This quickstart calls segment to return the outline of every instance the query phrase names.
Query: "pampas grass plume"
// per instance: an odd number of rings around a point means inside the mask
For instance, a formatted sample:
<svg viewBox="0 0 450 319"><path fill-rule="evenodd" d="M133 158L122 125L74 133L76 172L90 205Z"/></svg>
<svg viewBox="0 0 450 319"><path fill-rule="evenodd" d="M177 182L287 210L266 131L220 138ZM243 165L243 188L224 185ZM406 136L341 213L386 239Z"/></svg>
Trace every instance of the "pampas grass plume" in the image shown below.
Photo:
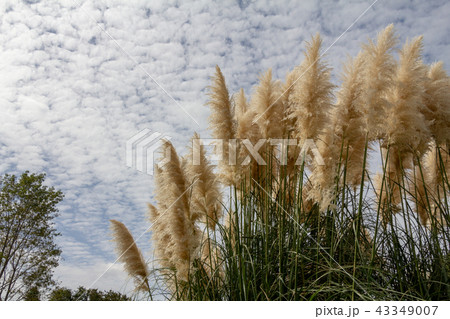
<svg viewBox="0 0 450 319"><path fill-rule="evenodd" d="M296 71L297 80L290 95L290 101L289 118L295 119L296 123L295 137L300 139L302 145L306 139L316 138L327 124L328 114L332 105L332 90L334 87L330 81L330 69L321 60L320 49L322 42L319 33L306 44L305 58Z"/></svg>
<svg viewBox="0 0 450 319"><path fill-rule="evenodd" d="M364 157L366 140L366 130L364 112L364 79L362 75L363 71L364 61L363 55L361 53L354 59L350 59L344 66L343 82L341 88L338 93L338 99L336 107L333 113L332 121L337 125L336 132L338 137L336 145L340 148L342 147L342 160L343 164L346 168L346 179L351 186L358 186L361 182L362 169Z"/></svg>
<svg viewBox="0 0 450 319"><path fill-rule="evenodd" d="M346 180L350 185L355 186L361 182L362 170L365 148L365 125L363 113L363 102L362 98L363 90L363 80L361 76L364 60L360 53L355 59L349 59L344 68L344 72L342 78L343 82L338 94L337 104L333 110L331 120L318 140L318 144L319 152L323 157L325 165L316 165L312 177L313 188L311 194L315 201L320 203L320 207L325 210L334 198L333 194L336 180L340 174L337 170L341 160L341 170L346 167Z"/></svg>
<svg viewBox="0 0 450 319"><path fill-rule="evenodd" d="M207 103L209 106L212 112L209 119L211 130L212 128L214 138L219 139L223 141L222 158L219 164L219 168L221 172L221 180L227 185L232 185L234 181L235 171L235 165L229 165L229 156L230 151L228 142L232 139L234 139L236 134L236 124L234 121L234 112L228 90L226 86L225 80L220 68L216 65L216 73L213 78L213 83L210 87L209 99Z"/></svg>
<svg viewBox="0 0 450 319"><path fill-rule="evenodd" d="M272 80L272 71L270 68L264 75L260 77L260 81L251 100L251 106L255 112L256 116L255 120L259 127L261 137L265 139L276 138L281 138L283 134L282 120L284 115L281 95L280 83Z"/></svg>
<svg viewBox="0 0 450 319"><path fill-rule="evenodd" d="M402 164L406 169L406 154L413 152L417 155L422 155L427 151L431 136L424 116L420 111L423 104L426 69L422 62L421 57L423 37L420 36L405 44L400 52L400 59L395 76L395 84L389 96L392 106L387 123L388 141L389 145L395 146L402 159Z"/></svg>
<svg viewBox="0 0 450 319"><path fill-rule="evenodd" d="M430 65L425 83L425 106L422 111L429 124L430 130L436 144L440 146L450 146L450 79L446 73L442 62L438 62Z"/></svg>
<svg viewBox="0 0 450 319"><path fill-rule="evenodd" d="M188 157L186 168L187 175L189 179L193 183L191 194L190 203L191 207L190 208L192 215L200 216L202 221L208 225L212 229L214 229L217 222L220 218L222 213L220 186L218 179L213 171L213 167L208 161L205 150L199 143L200 137L196 132L192 139L192 145ZM193 160L194 152L200 155L200 163L194 163Z"/></svg>
<svg viewBox="0 0 450 319"><path fill-rule="evenodd" d="M367 129L369 133L369 139L372 140L383 138L386 134L385 129L385 120L388 114L390 108L390 104L386 97L388 91L393 84L396 65L392 52L397 44L397 39L395 35L393 25L391 24L378 34L376 43L370 40L368 44L363 44L364 70L364 100Z"/></svg>
<svg viewBox="0 0 450 319"><path fill-rule="evenodd" d="M144 257L137 246L130 232L124 224L116 220L110 220L111 224L111 229L113 233L113 239L116 244L116 250L120 261L124 263L125 270L135 281L137 290L149 291L148 279L149 273Z"/></svg>
<svg viewBox="0 0 450 319"><path fill-rule="evenodd" d="M190 207L188 199L188 187L192 187L192 185L187 186L186 176L182 169L180 159L173 146L168 140L163 147L163 154L170 154L170 160L165 164L163 168L156 171L157 174L156 179L158 186L156 190L156 198L158 202L158 209L153 209L150 205L150 216L152 219L154 236L158 239L164 238L167 242L160 242L161 245L166 245L166 248L158 247L157 249L161 254L160 258L165 260L163 263L169 266L168 268L176 269L177 279L183 281L187 281L190 267L198 248L199 242L199 231L194 223L198 216L190 213Z"/></svg>

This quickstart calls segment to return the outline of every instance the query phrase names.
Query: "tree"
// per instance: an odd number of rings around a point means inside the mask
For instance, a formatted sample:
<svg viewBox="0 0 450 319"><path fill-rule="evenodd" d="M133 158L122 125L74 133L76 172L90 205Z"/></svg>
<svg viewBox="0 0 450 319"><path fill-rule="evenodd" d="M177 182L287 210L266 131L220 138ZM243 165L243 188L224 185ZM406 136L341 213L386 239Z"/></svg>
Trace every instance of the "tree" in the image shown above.
<svg viewBox="0 0 450 319"><path fill-rule="evenodd" d="M111 290L107 291L100 291L96 289L87 289L81 286L77 290L73 290L66 288L62 287L54 289L51 293L49 297L49 301L128 301L131 299L125 295Z"/></svg>
<svg viewBox="0 0 450 319"><path fill-rule="evenodd" d="M39 288L35 286L32 286L24 295L23 300L26 301L40 301L40 295Z"/></svg>
<svg viewBox="0 0 450 319"><path fill-rule="evenodd" d="M44 186L45 174L31 174L27 171L18 178L14 175L7 174L0 178L0 300L11 300L34 299L41 294L47 292L56 284L52 277L54 268L58 266L61 250L54 242L55 238L60 235L55 228L53 220L58 216L57 204L63 200L63 193L53 187Z"/></svg>

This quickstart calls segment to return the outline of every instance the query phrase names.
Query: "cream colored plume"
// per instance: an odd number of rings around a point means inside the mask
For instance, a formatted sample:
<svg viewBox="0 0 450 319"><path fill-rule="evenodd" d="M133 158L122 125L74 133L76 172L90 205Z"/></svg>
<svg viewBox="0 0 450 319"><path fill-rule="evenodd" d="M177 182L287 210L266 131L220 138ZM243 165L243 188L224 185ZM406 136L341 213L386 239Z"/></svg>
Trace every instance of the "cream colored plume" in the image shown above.
<svg viewBox="0 0 450 319"><path fill-rule="evenodd" d="M370 40L368 44L363 45L364 71L364 109L366 117L367 127L369 134L369 139L372 140L383 138L386 134L385 127L385 121L389 113L390 108L390 104L386 97L389 90L393 84L395 72L396 63L392 54L397 42L392 23L378 34L376 43Z"/></svg>
<svg viewBox="0 0 450 319"><path fill-rule="evenodd" d="M235 104L235 112L237 127L236 132L237 144L236 153L237 155L235 173L236 171L236 181L235 186L240 189L240 182L244 179L247 181L251 180L250 171L256 172L256 166L257 166L253 160L247 165L242 165L247 156L253 159L247 149L243 144L243 140L249 140L252 145L255 145L261 137L260 130L257 122L253 122L257 115L254 108L250 107L245 96L243 89L241 89L235 96L234 102Z"/></svg>
<svg viewBox="0 0 450 319"><path fill-rule="evenodd" d="M336 184L335 181L338 175L337 171L341 152L341 147L338 141L339 139L335 132L337 129L337 123L332 122L327 127L318 140L317 145L319 152L323 159L325 165L317 165L313 166L313 171L310 180L310 186L304 188L304 193L308 195L304 200L304 202L312 201L312 203L318 203L322 211L327 209L333 200L335 191L334 189ZM312 209L311 202L310 205Z"/></svg>
<svg viewBox="0 0 450 319"><path fill-rule="evenodd" d="M306 46L305 59L295 71L295 76L297 80L290 95L289 118L294 119L296 123L295 134L294 138L299 138L302 145L306 139L316 139L323 129L327 124L328 114L332 105L332 92L333 86L330 81L330 70L321 60L320 49L322 41L318 34L312 38L311 42L307 42Z"/></svg>
<svg viewBox="0 0 450 319"><path fill-rule="evenodd" d="M254 111L255 116L252 122L257 124L259 131L258 137L265 140L264 144L259 148L258 152L265 163L265 165L254 162L252 157L251 169L248 167L243 169L251 170L253 174L252 178L256 180L260 185L265 183L261 176L263 171L267 171L265 166L272 164L273 168L268 170L274 174L276 171L276 162L274 159L275 149L270 140L283 138L284 129L283 125L284 111L281 96L281 86L279 82L272 80L272 71L269 69L265 74L261 76L259 84L256 86L255 91L251 98L250 105L250 109ZM255 139L252 144L261 142L264 140Z"/></svg>
<svg viewBox="0 0 450 319"><path fill-rule="evenodd" d="M362 130L363 122L362 113L364 105L363 97L364 93L364 79L362 74L365 61L361 53L355 58L349 58L346 64L344 64L342 78L342 84L337 94L337 102L332 114L332 122L339 125L339 133L342 139L353 140L359 139L361 135L365 135ZM351 136L352 130L356 130L355 134Z"/></svg>
<svg viewBox="0 0 450 319"><path fill-rule="evenodd" d="M284 173L289 177L285 179L280 176L280 180L289 183L295 178L295 174L300 169L296 163L300 153L301 147L297 142L296 125L296 119L290 116L291 107L293 104L292 94L296 83L299 78L297 74L298 68L287 73L285 80L280 89L281 94L280 98L282 105L283 118L280 123L283 132L282 133L283 138L287 138L291 140L288 143L289 147L287 149L287 165ZM295 189L291 189L288 196L292 199L295 192ZM297 145L291 145L294 141ZM282 187L281 182L278 186Z"/></svg>
<svg viewBox="0 0 450 319"><path fill-rule="evenodd" d="M235 105L236 129L236 138L240 140L248 139L254 143L260 136L259 128L257 124L253 122L256 116L255 110L249 107L243 88L237 93L234 101Z"/></svg>
<svg viewBox="0 0 450 319"><path fill-rule="evenodd" d="M282 104L280 83L272 80L272 72L270 68L260 79L259 85L256 88L251 100L251 107L255 112L256 117L254 120L257 124L260 130L261 137L265 139L275 139L283 137L283 129L282 122L284 115L283 104Z"/></svg>
<svg viewBox="0 0 450 319"><path fill-rule="evenodd" d="M431 137L424 115L420 112L423 106L424 98L424 89L426 73L426 69L421 60L422 45L422 37L418 37L405 44L400 52L400 60L395 73L393 89L389 93L388 98L392 106L387 121L387 144L395 148L395 152L390 152L392 156L400 156L399 160L404 169L412 166L409 158L411 154L420 157L428 150Z"/></svg>
<svg viewBox="0 0 450 319"><path fill-rule="evenodd" d="M241 88L238 93L237 93L233 95L234 109L234 120L236 124L237 126L238 124L238 120L242 118L249 108L248 105L244 90L245 89Z"/></svg>
<svg viewBox="0 0 450 319"><path fill-rule="evenodd" d="M400 52L400 60L396 68L392 89L388 91L388 100L391 106L386 123L386 138L383 145L383 153L388 154L386 172L386 183L384 191L380 195L383 207L387 201L391 206L383 211L388 212L396 212L401 201L400 189L398 185L401 184L406 170L413 168L413 160L421 158L429 147L431 136L424 115L420 112L423 106L426 69L421 61L422 37L418 37L405 44ZM389 215L383 219L388 222Z"/></svg>
<svg viewBox="0 0 450 319"><path fill-rule="evenodd" d="M444 147L438 147L433 143L430 150L424 155L424 167L423 169L428 193L428 197L431 208L431 213L435 218L436 222L445 225L447 224L441 215L440 209L437 204L445 201L448 196L449 191L446 182L442 177L445 176L450 176L450 157L449 150ZM418 213L421 214L420 207L418 207Z"/></svg>
<svg viewBox="0 0 450 319"><path fill-rule="evenodd" d="M166 142L163 147L164 154L170 154L170 160L165 164L163 168L156 170L156 199L158 203L157 210L150 205L150 216L155 245L155 251L161 261L161 265L167 265L167 268L176 269L177 280L187 281L192 261L195 259L198 253L199 239L200 232L193 222L199 217L191 213L188 198L188 193L193 185L188 185L185 175L181 168L180 160L173 146L170 142Z"/></svg>
<svg viewBox="0 0 450 319"><path fill-rule="evenodd" d="M156 191L156 197L159 206L159 210L166 206L169 207L174 203L176 203L184 213L187 218L193 222L195 222L195 216L192 217L189 209L188 190L189 185L186 179L185 173L182 168L182 163L175 149L170 141L166 141L162 147L162 154L164 154L164 158L169 160L162 169L156 171L156 182L158 187Z"/></svg>
<svg viewBox="0 0 450 319"><path fill-rule="evenodd" d="M134 279L137 290L149 291L148 277L149 273L146 263L130 232L124 224L116 220L110 220L111 224L111 229L113 233L113 239L116 245L116 250L120 260L124 265L126 272Z"/></svg>
<svg viewBox="0 0 450 319"><path fill-rule="evenodd" d="M361 182L366 140L366 129L364 113L364 79L362 75L365 62L362 54L358 54L356 58L348 61L344 67L343 82L341 88L338 93L338 98L336 108L334 109L332 121L337 125L335 133L337 136L336 146L342 149L342 164L346 169L346 180L349 185L354 186L358 186Z"/></svg>
<svg viewBox="0 0 450 319"><path fill-rule="evenodd" d="M210 87L209 99L207 103L212 111L209 120L212 134L215 139L219 139L223 141L223 147L222 152L218 151L222 158L219 163L220 177L223 183L227 185L233 185L235 180L236 169L235 165L229 165L230 152L229 143L230 140L235 138L236 132L236 125L234 121L234 111L232 107L231 101L224 77L219 67L216 65L216 73L213 78L213 83ZM231 153L231 157L235 156Z"/></svg>
<svg viewBox="0 0 450 319"><path fill-rule="evenodd" d="M446 183L442 178L444 176L449 176L450 170L450 156L448 152L445 148L441 148L432 143L429 151L424 155L421 167L417 166L415 168L413 179L414 181L411 193L417 196L413 196L416 201L416 211L422 224L427 226L431 226L430 215L432 215L437 223L441 224L446 222L442 218L438 203L446 202L445 201L448 194L448 189Z"/></svg>
<svg viewBox="0 0 450 319"><path fill-rule="evenodd" d="M165 273L166 271L174 267L170 261L173 259L173 245L170 232L165 223L158 221L160 216L158 209L154 206L148 202L149 214L149 221L152 223L151 230L152 233L151 238L153 245L154 253L157 258L159 264Z"/></svg>
<svg viewBox="0 0 450 319"><path fill-rule="evenodd" d="M222 217L222 212L220 186L218 179L213 171L213 167L208 161L204 147L201 146L199 134L195 133L192 139L192 145L188 154L187 159L186 171L190 183L193 183L192 189L190 193L190 210L192 215L199 216L203 222L207 224L210 229L214 229L217 222Z"/></svg>
<svg viewBox="0 0 450 319"><path fill-rule="evenodd" d="M295 69L289 72L288 72L285 78L285 81L281 88L281 95L282 93L281 99L283 106L283 127L285 127L285 131L283 136L287 136L292 137L292 133L295 129L295 118L289 118L289 111L292 101L291 96L294 90L294 87L298 79L297 74L297 70Z"/></svg>
<svg viewBox="0 0 450 319"><path fill-rule="evenodd" d="M442 184L446 182L442 180L443 175L444 176L450 177L450 157L449 150L444 147L438 147L432 142L430 150L425 154L424 159L425 159L426 175L428 179L427 183L432 191L436 194L445 195L446 193ZM447 191L448 194L448 188Z"/></svg>
<svg viewBox="0 0 450 319"><path fill-rule="evenodd" d="M429 124L431 133L437 145L445 145L450 146L450 79L444 69L442 61L433 64L429 67L427 77L425 81L425 107L421 110Z"/></svg>
<svg viewBox="0 0 450 319"><path fill-rule="evenodd" d="M339 177L341 172L337 171L340 165L342 171L345 167L346 173L346 182L352 186L358 186L361 182L366 137L365 122L363 114L363 81L362 72L364 61L360 53L355 59L351 59L345 64L342 78L343 82L338 94L338 98L337 103L333 111L330 124L325 128L324 132L318 140L317 144L320 153L324 161L324 165L315 165L311 179L312 179L313 189L311 193L315 201L320 203L321 209L326 209L334 197L336 181Z"/></svg>
<svg viewBox="0 0 450 319"><path fill-rule="evenodd" d="M445 227L449 225L442 212L441 208L446 206L444 204L439 209L437 203L444 203L448 200L449 190L447 182L450 175L450 149L443 147L437 147L433 145L430 150L425 156L425 169L427 170L428 186L430 190L429 193L431 198L431 207L433 216L438 224ZM445 180L442 179L446 176Z"/></svg>

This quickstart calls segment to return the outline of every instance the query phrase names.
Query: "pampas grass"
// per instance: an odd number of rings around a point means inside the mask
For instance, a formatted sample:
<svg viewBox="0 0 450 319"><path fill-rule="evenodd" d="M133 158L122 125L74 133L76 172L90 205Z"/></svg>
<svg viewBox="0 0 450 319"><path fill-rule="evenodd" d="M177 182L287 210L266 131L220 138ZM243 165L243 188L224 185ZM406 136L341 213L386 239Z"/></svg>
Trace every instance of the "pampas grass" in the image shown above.
<svg viewBox="0 0 450 319"><path fill-rule="evenodd" d="M282 138L283 134L283 126L280 125L284 116L282 101L280 97L281 92L280 87L280 83L272 80L272 72L270 68L265 74L261 76L259 85L257 86L254 94L251 100L251 106L256 115L256 122L260 130L260 137L266 139L273 139Z"/></svg>
<svg viewBox="0 0 450 319"><path fill-rule="evenodd" d="M166 224L162 222L158 222L161 215L157 208L153 204L148 204L148 215L150 223L152 223L151 232L152 230L152 239L154 254L156 256L158 264L162 267L163 273L167 273L169 270L174 269L174 265L170 262L173 260L173 244L171 239L171 235L168 228Z"/></svg>
<svg viewBox="0 0 450 319"><path fill-rule="evenodd" d="M282 138L284 133L284 127L281 125L284 117L284 110L282 102L280 98L281 90L281 85L279 81L272 81L272 72L270 68L265 74L260 77L260 81L255 90L250 102L250 108L253 110L256 117L253 122L256 122L259 129L258 137L265 140L258 152L264 162L263 166L275 164L270 158L274 151L274 146L269 143L273 140ZM262 171L257 168L262 164L254 162L252 156L252 164L251 169L255 174L251 177L260 183L264 182L260 177ZM260 143L262 140L255 141Z"/></svg>
<svg viewBox="0 0 450 319"><path fill-rule="evenodd" d="M311 41L306 43L306 49L302 63L286 76L286 82L283 88L283 101L286 117L282 123L285 127L283 131L288 133L283 137L296 138L299 145L288 148L287 161L288 163L286 173L292 178L295 174L297 163L302 147L307 139L313 139L319 136L329 123L329 117L332 106L333 90L334 86L330 82L330 69L322 59L320 52L322 41L318 33ZM308 197L318 199L313 193L306 196Z"/></svg>
<svg viewBox="0 0 450 319"><path fill-rule="evenodd" d="M230 97L223 74L217 66L209 92L210 122L213 137L224 141L223 156L217 168L209 163L207 154L198 142L200 135L194 134L187 156L179 157L171 142L164 143L163 153L171 156L164 166L155 168L155 205L149 204L153 248L158 266L153 271L165 281L160 289L169 300L372 300L446 300L450 297L449 270L449 168L449 79L441 63L425 66L421 60L422 38L418 37L404 45L397 61L392 54L398 42L392 24L378 34L376 40L363 45L361 53L345 62L339 89L334 92L334 86L330 81L330 70L320 55L321 40L318 34L307 44L304 61L286 76L285 84L273 79L271 69L262 75L249 98L241 90ZM309 138L315 142L323 161L309 161L309 154L300 154L303 145ZM379 145L383 172L372 176L369 158L374 147ZM298 141L279 154L273 143L281 138ZM267 163L260 165L247 148L262 142L258 154ZM222 201L223 190L229 191L227 204Z"/></svg>
<svg viewBox="0 0 450 319"><path fill-rule="evenodd" d="M235 96L235 111L237 127L236 129L237 147L236 152L235 181L235 187L240 187L239 181L243 179L250 180L253 178L257 178L257 164L253 159L247 148L243 145L243 141L249 141L252 145L256 145L261 136L260 135L260 129L257 122L253 121L257 117L256 110L249 105L245 96L244 90L242 88ZM251 161L246 161L248 157Z"/></svg>
<svg viewBox="0 0 450 319"><path fill-rule="evenodd" d="M366 132L364 112L364 103L363 99L364 95L364 80L362 76L364 64L364 60L363 55L359 54L354 60L349 60L344 67L344 71L341 88L338 93L338 99L336 107L333 114L332 122L337 125L336 132L337 138L336 145L342 148L342 156L343 166L346 169L347 181L353 187L361 185L361 168L363 164L366 140Z"/></svg>
<svg viewBox="0 0 450 319"><path fill-rule="evenodd" d="M233 119L233 115L234 111L232 107L231 101L224 77L219 67L216 65L216 73L213 78L213 83L210 88L208 104L212 111L210 118L210 128L212 129L213 137L224 141L221 149L217 152L222 155L222 159L219 164L220 168L220 176L224 184L229 185L234 185L235 165L229 165L230 151L228 141L235 138L236 132L236 125Z"/></svg>
<svg viewBox="0 0 450 319"><path fill-rule="evenodd" d="M422 62L421 57L423 37L418 37L406 43L400 52L400 59L396 71L393 88L388 96L392 106L387 123L387 132L388 144L397 148L398 153L401 158L403 166L407 168L407 156L412 153L421 156L427 151L431 136L424 116L420 111L423 104L426 69Z"/></svg>
<svg viewBox="0 0 450 319"><path fill-rule="evenodd" d="M290 100L289 117L295 120L295 137L299 139L302 144L305 140L317 137L328 123L328 114L332 105L332 92L333 86L330 81L330 70L325 63L321 61L320 49L322 41L318 33L306 45L305 59L295 71L295 76L297 80L294 85L292 92L289 96Z"/></svg>
<svg viewBox="0 0 450 319"><path fill-rule="evenodd" d="M445 205L449 191L448 176L448 172L450 172L450 156L447 150L437 146L433 143L430 149L423 158L422 165L418 165L416 168L415 178L419 180L413 185L417 185L418 200L416 205L418 214L421 220L422 224L430 226L430 214L437 218L438 222L446 224L442 219L441 213L442 209Z"/></svg>
<svg viewBox="0 0 450 319"><path fill-rule="evenodd" d="M397 41L394 31L394 26L391 24L378 34L376 43L371 40L366 44L363 45L364 70L364 88L363 92L364 96L364 104L365 117L370 140L377 140L385 137L385 121L389 113L391 105L386 97L389 90L393 84L396 64L392 53L396 45Z"/></svg>
<svg viewBox="0 0 450 319"><path fill-rule="evenodd" d="M187 159L186 172L190 182L193 185L190 194L190 207L191 215L196 216L194 217L200 216L202 221L212 229L214 229L216 224L222 215L221 199L222 199L219 182L213 170L213 166L208 161L205 150L199 143L200 139L199 135L195 133L192 139L192 145L188 154ZM193 158L194 154L198 154L198 162Z"/></svg>
<svg viewBox="0 0 450 319"><path fill-rule="evenodd" d="M432 144L430 151L424 156L424 163L426 171L427 183L432 190L437 194L445 195L446 193L444 188L446 181L449 177L447 173L450 172L450 155L448 150L442 147ZM445 174L441 173L445 172Z"/></svg>
<svg viewBox="0 0 450 319"><path fill-rule="evenodd" d="M436 144L442 146L450 147L450 79L444 70L442 61L432 64L428 69L427 76L425 80L425 92L424 97L425 101L424 106L421 110L429 124L430 130Z"/></svg>
<svg viewBox="0 0 450 319"><path fill-rule="evenodd" d="M236 138L243 140L248 139L253 142L259 138L259 129L257 124L253 120L256 116L256 111L249 107L243 88L235 95L235 120L237 124L236 134Z"/></svg>
<svg viewBox="0 0 450 319"><path fill-rule="evenodd" d="M363 56L360 53L354 60L350 59L344 66L344 72L342 78L342 85L337 95L338 99L336 105L333 110L330 123L325 129L318 140L318 145L319 151L324 160L324 165L316 165L313 172L312 179L314 190L310 195L317 201L324 210L334 198L334 191L335 180L340 177L342 170L346 170L346 181L350 186L357 187L361 182L361 176L364 157L366 138L366 133L365 120L363 112L363 80L362 73L364 62ZM340 162L335 160L339 158Z"/></svg>
<svg viewBox="0 0 450 319"><path fill-rule="evenodd" d="M195 226L195 222L200 216L196 213L191 213L188 195L188 188L193 187L192 183L188 187L185 174L182 170L180 160L173 146L170 142L166 142L163 147L163 154L170 154L170 161L161 169L156 170L156 179L158 187L156 190L156 198L158 202L157 210L150 206L150 219L153 225L152 230L155 235L155 251L159 254L158 258L165 259L164 263L171 269L176 270L176 276L178 281L187 281L191 264L198 249L200 241L200 230Z"/></svg>
<svg viewBox="0 0 450 319"><path fill-rule="evenodd" d="M387 98L391 105L386 123L386 131L384 144L385 152L389 149L389 155L387 159L387 174L385 191L392 191L392 201L393 207L397 206L400 202L399 185L401 185L405 174L405 170L413 168L413 162L422 157L428 149L431 138L430 131L424 116L421 112L424 99L424 89L426 69L421 60L422 45L422 37L417 37L410 42L406 42L401 51L399 60L394 77L394 84L392 88L388 93ZM383 199L386 196L381 195Z"/></svg>
<svg viewBox="0 0 450 319"><path fill-rule="evenodd" d="M136 244L131 234L124 224L116 220L110 220L111 224L111 229L113 233L113 238L116 245L116 250L120 260L124 265L126 271L135 281L137 290L150 292L148 280L149 273L146 262Z"/></svg>

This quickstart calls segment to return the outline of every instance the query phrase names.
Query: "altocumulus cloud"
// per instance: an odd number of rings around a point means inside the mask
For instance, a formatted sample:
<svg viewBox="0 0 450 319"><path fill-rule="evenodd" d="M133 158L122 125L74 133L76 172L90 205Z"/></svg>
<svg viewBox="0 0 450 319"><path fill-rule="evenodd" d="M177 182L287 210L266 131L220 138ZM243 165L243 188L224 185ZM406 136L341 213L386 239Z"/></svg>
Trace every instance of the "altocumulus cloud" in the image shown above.
<svg viewBox="0 0 450 319"><path fill-rule="evenodd" d="M125 141L141 129L148 128L171 135L175 145L181 150L195 130L207 137L206 89L216 64L220 65L232 93L243 87L249 94L259 75L271 66L275 76L283 79L287 71L301 62L304 42L317 32L322 34L325 48L329 47L374 1L216 1L87 1L68 0L64 1L2 1L0 7L0 173L17 173L24 170L41 171L48 173L48 183L62 189L66 196L56 225L63 235L60 239L64 259L56 274L63 284L72 287L83 285L88 286L115 261L108 225L110 218L122 220L136 237L146 230L146 202L152 201L152 178L125 166ZM424 58L426 63L443 60L448 70L450 55L449 23L450 5L448 1L395 1L379 0L327 51L326 58L333 69L335 82L347 54L356 55L360 45L390 23L394 23L401 40L421 34L425 36ZM131 285L125 286L125 277L119 265L115 265L96 283L96 287L130 292ZM149 234L145 234L137 243L150 259ZM198 122L200 127L182 110L180 106Z"/></svg>

